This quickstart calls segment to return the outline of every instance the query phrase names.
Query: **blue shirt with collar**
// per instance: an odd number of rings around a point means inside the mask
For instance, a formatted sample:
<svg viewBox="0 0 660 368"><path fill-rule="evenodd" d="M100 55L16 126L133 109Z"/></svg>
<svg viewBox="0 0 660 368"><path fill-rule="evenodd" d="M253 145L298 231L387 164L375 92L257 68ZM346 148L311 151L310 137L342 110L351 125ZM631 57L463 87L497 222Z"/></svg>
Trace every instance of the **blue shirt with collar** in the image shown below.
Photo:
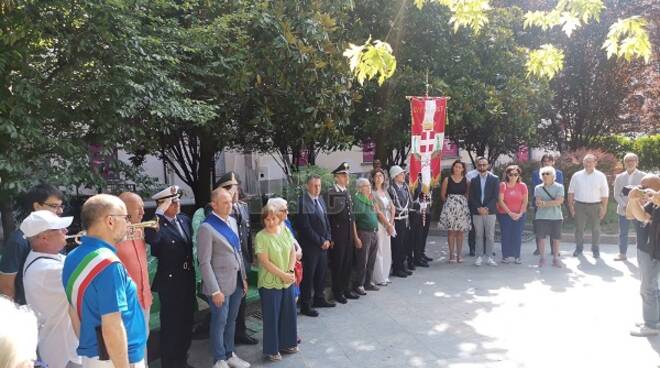
<svg viewBox="0 0 660 368"><path fill-rule="evenodd" d="M101 326L101 319L103 315L120 312L126 332L128 344L129 363L137 363L143 360L147 336L144 316L139 303L136 285L130 278L124 266L117 261L108 266L92 280L83 297L80 321L80 337L77 351L79 355L87 357L98 357L99 353L96 329ZM86 236L81 239L81 245L68 254L65 261L62 276L65 289L67 281L78 265L89 253L101 248L107 248L116 254L116 249L108 243L98 238Z"/></svg>

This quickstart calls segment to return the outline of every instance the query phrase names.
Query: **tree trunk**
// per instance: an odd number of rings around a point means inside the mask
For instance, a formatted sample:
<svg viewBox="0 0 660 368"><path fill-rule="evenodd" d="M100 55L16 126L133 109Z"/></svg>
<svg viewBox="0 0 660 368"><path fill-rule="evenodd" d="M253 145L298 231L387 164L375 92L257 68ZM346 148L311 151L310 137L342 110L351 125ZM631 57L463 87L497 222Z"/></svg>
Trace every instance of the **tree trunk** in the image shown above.
<svg viewBox="0 0 660 368"><path fill-rule="evenodd" d="M11 197L10 197L0 203L0 214L2 217L2 226L4 239L6 239L11 232L15 229L15 225L13 216L13 212L12 205L13 201Z"/></svg>
<svg viewBox="0 0 660 368"><path fill-rule="evenodd" d="M200 150L199 165L197 169L197 179L196 188L193 188L195 196L195 205L197 209L204 206L210 202L211 194L211 189L213 185L211 175L211 169L214 164L215 153L217 152L218 148L213 140L205 134L200 134L199 138L200 144Z"/></svg>

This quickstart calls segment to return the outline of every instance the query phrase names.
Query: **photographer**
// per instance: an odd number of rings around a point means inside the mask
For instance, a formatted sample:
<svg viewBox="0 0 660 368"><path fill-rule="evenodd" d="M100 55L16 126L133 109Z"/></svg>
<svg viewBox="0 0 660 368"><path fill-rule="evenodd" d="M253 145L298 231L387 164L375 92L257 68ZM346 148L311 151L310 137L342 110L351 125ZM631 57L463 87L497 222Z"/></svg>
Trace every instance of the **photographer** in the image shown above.
<svg viewBox="0 0 660 368"><path fill-rule="evenodd" d="M633 153L627 153L623 159L625 171L617 175L614 181L614 199L617 203L617 210L619 229L619 253L614 261L623 261L627 260L628 236L629 228L631 221L626 216L626 208L628 200L627 192L623 190L634 186L638 186L646 173L637 170L637 166L639 160L637 155Z"/></svg>
<svg viewBox="0 0 660 368"><path fill-rule="evenodd" d="M660 270L660 223L660 177L648 173L641 181L640 185L631 189L628 195L629 199L626 212L629 218L637 219L637 245L638 251L637 255L641 285L640 292L642 298L643 322L638 324L635 329L629 333L633 336L643 337L659 335L658 324L660 320L660 307L658 285Z"/></svg>

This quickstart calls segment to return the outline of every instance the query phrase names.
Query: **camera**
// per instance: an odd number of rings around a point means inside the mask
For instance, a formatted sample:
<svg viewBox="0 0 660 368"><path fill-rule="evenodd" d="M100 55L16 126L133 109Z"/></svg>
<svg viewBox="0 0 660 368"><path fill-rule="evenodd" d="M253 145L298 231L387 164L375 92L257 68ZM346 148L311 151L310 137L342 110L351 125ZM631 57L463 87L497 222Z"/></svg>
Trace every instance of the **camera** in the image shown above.
<svg viewBox="0 0 660 368"><path fill-rule="evenodd" d="M633 188L639 188L639 186L633 185L627 185L629 186L624 186L621 191L623 196L628 196L630 192Z"/></svg>

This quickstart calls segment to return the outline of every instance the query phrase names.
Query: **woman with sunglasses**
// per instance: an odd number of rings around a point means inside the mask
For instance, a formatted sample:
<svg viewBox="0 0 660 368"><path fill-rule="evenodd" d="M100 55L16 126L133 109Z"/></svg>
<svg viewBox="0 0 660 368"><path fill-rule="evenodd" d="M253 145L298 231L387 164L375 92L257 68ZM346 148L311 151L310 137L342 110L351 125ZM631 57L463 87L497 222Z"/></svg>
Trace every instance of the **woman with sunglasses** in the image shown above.
<svg viewBox="0 0 660 368"><path fill-rule="evenodd" d="M513 261L517 264L521 263L520 252L521 254L522 233L526 218L526 213L528 201L528 190L526 185L520 179L521 171L520 167L516 165L509 165L505 171L504 181L500 185L498 205L498 217L501 229L502 263L510 263Z"/></svg>
<svg viewBox="0 0 660 368"><path fill-rule="evenodd" d="M542 183L536 186L534 190L534 195L537 209L535 215L535 224L536 238L540 253L539 267L544 266L545 262L544 256L545 244L545 237L550 236L551 247L553 258L553 266L558 267L563 267L559 258L559 248L561 236L561 228L563 220L563 216L561 207L564 202L564 186L555 181L556 171L552 166L547 166L540 169L540 175L542 179Z"/></svg>

